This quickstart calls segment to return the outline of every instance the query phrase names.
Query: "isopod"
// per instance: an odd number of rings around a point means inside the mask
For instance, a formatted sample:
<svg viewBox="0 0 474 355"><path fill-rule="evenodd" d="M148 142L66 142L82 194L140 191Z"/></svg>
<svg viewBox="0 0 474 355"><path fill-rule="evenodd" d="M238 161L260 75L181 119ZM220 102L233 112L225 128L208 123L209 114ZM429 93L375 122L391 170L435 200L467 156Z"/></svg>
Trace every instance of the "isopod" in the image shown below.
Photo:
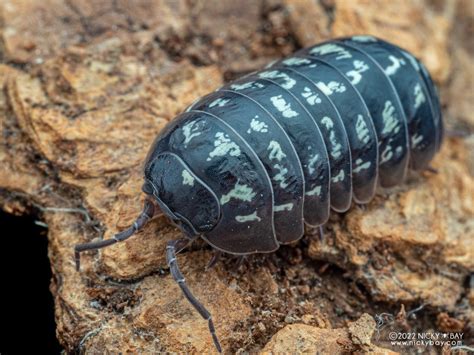
<svg viewBox="0 0 474 355"><path fill-rule="evenodd" d="M390 187L402 182L409 168L424 170L440 147L444 135L440 106L435 87L424 65L406 50L371 36L354 36L330 41L300 50L293 55L230 83L195 102L161 131L153 144L145 161L143 191L146 195L144 210L131 227L110 239L77 245L74 250L78 270L80 252L105 247L128 238L141 228L160 210L180 227L184 235L181 239L168 242L166 249L167 262L172 275L189 301L207 322L217 351L222 351L210 313L191 293L178 267L176 254L200 236L219 253L223 252L235 255L273 252L281 245L297 241L304 233L304 225L320 226L327 222L331 209L338 212L348 211L353 201L360 204L368 203L374 196L377 186Z"/></svg>

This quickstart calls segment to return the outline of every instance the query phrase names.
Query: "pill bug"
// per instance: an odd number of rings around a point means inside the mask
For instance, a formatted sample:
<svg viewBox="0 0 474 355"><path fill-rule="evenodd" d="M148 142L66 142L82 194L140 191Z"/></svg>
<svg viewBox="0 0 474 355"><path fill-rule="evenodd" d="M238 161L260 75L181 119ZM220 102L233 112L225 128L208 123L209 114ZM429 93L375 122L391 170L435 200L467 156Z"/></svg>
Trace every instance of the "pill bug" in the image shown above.
<svg viewBox="0 0 474 355"><path fill-rule="evenodd" d="M151 148L145 162L143 190L147 196L143 211L131 227L107 240L77 245L75 249L76 265L79 270L79 254L85 250L98 249L126 239L142 228L159 209L181 228L185 238L167 242L166 254L171 273L192 305L207 320L216 348L221 350L210 314L190 292L176 262L176 254L199 236L216 250L216 256L221 252L237 255L274 252L280 245L296 241L304 234L304 225L321 226L328 220L331 209L340 212L348 211L353 200L357 203L367 203L374 197L376 186L390 187L402 182L409 167L415 170L424 169L439 149L444 134L440 106L435 87L425 67L413 56L401 48L371 36L354 36L330 41L300 50L290 57L270 64L264 69L234 81L195 102L161 131Z"/></svg>

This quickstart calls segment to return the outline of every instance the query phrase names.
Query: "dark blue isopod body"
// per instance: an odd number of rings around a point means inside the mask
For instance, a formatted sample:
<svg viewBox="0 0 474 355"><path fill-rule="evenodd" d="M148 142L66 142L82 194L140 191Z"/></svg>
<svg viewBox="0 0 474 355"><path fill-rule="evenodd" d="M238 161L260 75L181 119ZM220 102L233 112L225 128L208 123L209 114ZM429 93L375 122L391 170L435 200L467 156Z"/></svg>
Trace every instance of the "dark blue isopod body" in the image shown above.
<svg viewBox="0 0 474 355"><path fill-rule="evenodd" d="M346 132L340 116L333 104L323 92L310 80L290 69L277 67L273 67L255 74L259 77L270 79L278 83L284 88L291 90L309 112L318 126L323 135L329 159L331 178L329 182L330 192L330 202L331 206L334 210L342 212L347 210L350 206L352 195L351 160L351 154ZM313 104L312 100L302 100L307 93L318 95L320 102Z"/></svg>
<svg viewBox="0 0 474 355"><path fill-rule="evenodd" d="M382 41L376 43L365 41L361 41L356 39L347 38L340 41L360 49L373 58L383 69L385 73L394 85L399 96L407 118L410 138L410 166L417 170L426 167L428 163L433 157L436 151L438 145L437 140L435 114L429 93L424 80L401 51L395 47Z"/></svg>
<svg viewBox="0 0 474 355"><path fill-rule="evenodd" d="M172 203L176 198L175 194L182 194L181 198L194 208L208 208L201 200L192 204L188 197L188 186L195 186L197 178L208 186L215 196L220 207L219 217L210 220L211 227L205 234L205 239L217 249L226 250L230 245L236 254L246 254L250 247L255 251L265 252L274 251L278 247L273 224L273 194L268 176L262 163L254 151L233 128L217 117L203 112L188 112L181 115L161 133L160 139L156 141L155 152L161 151L166 155L172 152L182 159L183 170L181 178L175 181L168 181L161 178L157 181L151 180L157 175L153 174L154 165L162 162L152 163L145 173L157 188L158 201L171 212L171 218L182 222L184 228L189 227L199 233L203 232L199 225L188 225L196 211L191 210L189 215L181 213L182 208L172 208ZM175 191L171 196L159 194L160 190ZM251 239L258 233L258 243ZM153 154L149 161L157 161ZM247 234L246 241L240 239ZM175 214L179 213L184 219Z"/></svg>
<svg viewBox="0 0 474 355"><path fill-rule="evenodd" d="M171 274L193 306L208 323L209 330L217 350L221 349L210 313L191 293L178 266L176 254L199 236L216 250L215 258L222 252L237 255L273 252L281 245L298 240L304 234L304 223L319 227L328 221L330 209L340 212L348 211L352 202L368 203L374 196L377 185L387 187L402 183L409 167L415 169L425 169L443 142L443 125L440 103L436 89L428 72L421 62L401 48L371 36L353 36L315 45L228 84L195 102L161 131L151 148L145 162L143 192L147 195L144 208L132 226L109 239L81 244L74 247L77 269L81 252L105 247L125 240L141 229L160 210L182 230L184 237L167 243L166 256Z"/></svg>
<svg viewBox="0 0 474 355"><path fill-rule="evenodd" d="M299 73L309 79L316 87L315 93L316 97L308 96L309 91L305 88L301 95L306 96L307 102L319 106L324 98L328 98L339 113L349 142L352 165L352 179L354 198L356 202L365 203L371 200L374 196L377 182L378 164L374 163L378 160L378 139L371 116L361 96L344 75L327 63L311 57L305 56L303 52L301 57L297 54L293 57L274 64L276 66L284 66Z"/></svg>
<svg viewBox="0 0 474 355"><path fill-rule="evenodd" d="M337 42L329 42L303 50L303 52L323 60L340 70L350 80L352 85L357 89L365 101L373 119L379 142L379 172L381 185L385 187L394 186L404 179L407 172L409 157L409 141L406 117L395 89L378 64L371 58L356 48Z"/></svg>
<svg viewBox="0 0 474 355"><path fill-rule="evenodd" d="M240 93L221 89L205 97L193 105L192 110L209 112L225 121L228 125L234 128L256 153L264 165L272 183L274 198L274 221L277 240L286 243L303 235L304 229L303 209L304 189L304 183L303 172L295 149L286 133L271 113L250 97ZM266 127L267 132L263 131L260 127Z"/></svg>
<svg viewBox="0 0 474 355"><path fill-rule="evenodd" d="M282 127L287 133L298 155L303 171L305 183L304 200L304 219L307 224L315 226L321 225L328 220L330 203L329 196L330 165L322 133L310 114L292 92L270 79L263 79L256 76L248 76L224 87L224 89L234 90L251 97L274 115ZM257 130L266 134L271 134L267 127L256 121L252 121L253 125L250 129Z"/></svg>

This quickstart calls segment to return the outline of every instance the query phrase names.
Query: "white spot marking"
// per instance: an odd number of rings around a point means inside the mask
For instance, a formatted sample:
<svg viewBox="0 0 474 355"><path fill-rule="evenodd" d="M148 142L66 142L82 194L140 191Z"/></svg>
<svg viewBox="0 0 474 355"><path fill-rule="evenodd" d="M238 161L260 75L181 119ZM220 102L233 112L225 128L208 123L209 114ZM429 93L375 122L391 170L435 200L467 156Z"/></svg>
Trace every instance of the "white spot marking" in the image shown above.
<svg viewBox="0 0 474 355"><path fill-rule="evenodd" d="M237 182L233 189L228 193L223 195L220 200L221 205L223 205L230 201L232 198L237 199L243 201L249 202L254 198L256 194L252 189L252 188L247 185L244 184L242 185Z"/></svg>
<svg viewBox="0 0 474 355"><path fill-rule="evenodd" d="M330 117L325 116L321 121L323 123L327 130L329 130L334 127L334 124Z"/></svg>
<svg viewBox="0 0 474 355"><path fill-rule="evenodd" d="M185 185L194 186L194 182L195 180L193 176L186 170L184 170L182 171L183 185Z"/></svg>
<svg viewBox="0 0 474 355"><path fill-rule="evenodd" d="M361 73L366 72L369 68L369 67L365 62L358 60L354 60L353 63L354 69L347 72L345 74L351 78L351 83L354 85L358 84L361 81L362 77Z"/></svg>
<svg viewBox="0 0 474 355"><path fill-rule="evenodd" d="M341 153L342 145L339 143L337 141L336 135L333 129L334 125L333 121L329 117L325 116L321 121L329 132L329 137L331 145L331 156L336 159L340 157Z"/></svg>
<svg viewBox="0 0 474 355"><path fill-rule="evenodd" d="M391 101L387 100L385 103L384 109L382 113L384 126L382 133L383 134L392 133L390 132L398 133L400 129L398 118L396 116L395 108L391 102Z"/></svg>
<svg viewBox="0 0 474 355"><path fill-rule="evenodd" d="M310 88L306 87L305 86L303 94L302 92L301 95L301 96L305 98L308 103L308 104L312 105L321 103L323 101L319 98L319 94L312 91Z"/></svg>
<svg viewBox="0 0 474 355"><path fill-rule="evenodd" d="M296 81L290 77L285 73L280 72L276 70L272 71L265 71L258 74L260 78L267 78L274 79L281 78L285 81L281 86L286 89L291 89L296 83Z"/></svg>
<svg viewBox="0 0 474 355"><path fill-rule="evenodd" d="M407 52L403 51L402 50L402 54L409 60L411 64L415 69L415 70L420 71L420 67L419 64L414 56Z"/></svg>
<svg viewBox="0 0 474 355"><path fill-rule="evenodd" d="M306 192L306 195L310 196L314 196L315 195L320 196L321 192L321 186L317 186L313 188L313 189Z"/></svg>
<svg viewBox="0 0 474 355"><path fill-rule="evenodd" d="M418 109L425 101L426 103L426 98L423 92L421 85L418 83L417 83L414 88L415 102L415 106L414 104L415 109Z"/></svg>
<svg viewBox="0 0 474 355"><path fill-rule="evenodd" d="M279 96L274 96L270 98L271 101L273 105L277 110L281 112L284 117L289 118L295 117L299 115L298 114L297 112L291 109L291 104L286 102L282 95L277 95Z"/></svg>
<svg viewBox="0 0 474 355"><path fill-rule="evenodd" d="M238 215L235 217L236 221L240 223L244 223L249 221L253 221L257 220L259 223L261 220L262 219L258 216L256 210L255 212L249 215Z"/></svg>
<svg viewBox="0 0 474 355"><path fill-rule="evenodd" d="M293 203L286 203L288 204L278 205L274 206L274 211L276 212L287 211L291 211L293 208Z"/></svg>
<svg viewBox="0 0 474 355"><path fill-rule="evenodd" d="M338 45L331 43L327 43L329 44L320 45L313 48L310 51L311 54L324 55L326 54L337 53L336 60L352 58L352 57L351 53L342 47Z"/></svg>
<svg viewBox="0 0 474 355"><path fill-rule="evenodd" d="M191 121L183 126L182 130L184 137L185 135L184 146L186 147L194 137L201 135L202 132L199 132L199 127L197 126L195 121Z"/></svg>
<svg viewBox="0 0 474 355"><path fill-rule="evenodd" d="M208 156L207 161L211 161L213 157L218 156L224 156L228 154L231 156L239 156L241 152L239 146L228 137L228 135L221 132L217 132L215 136L216 140L214 142L215 149L209 153L209 158Z"/></svg>
<svg viewBox="0 0 474 355"><path fill-rule="evenodd" d="M264 86L263 84L254 82L255 81L251 81L241 84L234 84L230 85L231 88L237 91L246 89L251 88L263 88Z"/></svg>
<svg viewBox="0 0 474 355"><path fill-rule="evenodd" d="M393 157L393 153L392 149L390 145L387 145L384 150L381 154L380 164L382 164L388 162Z"/></svg>
<svg viewBox="0 0 474 355"><path fill-rule="evenodd" d="M363 35L359 35L357 36L352 36L351 39L358 42L377 42L377 40L376 38L372 36Z"/></svg>
<svg viewBox="0 0 474 355"><path fill-rule="evenodd" d="M344 180L345 176L344 170L341 169L339 173L336 176L332 177L332 182L336 183Z"/></svg>
<svg viewBox="0 0 474 355"><path fill-rule="evenodd" d="M412 145L414 147L418 146L417 145L423 141L424 137L421 135L414 134L411 139Z"/></svg>
<svg viewBox="0 0 474 355"><path fill-rule="evenodd" d="M223 107L226 104L231 100L229 99L218 98L209 104L210 109L211 108L215 106Z"/></svg>
<svg viewBox="0 0 474 355"><path fill-rule="evenodd" d="M292 57L283 61L284 64L290 66L298 66L303 64L307 64L311 63L311 61L305 58Z"/></svg>
<svg viewBox="0 0 474 355"><path fill-rule="evenodd" d="M319 158L319 154L315 154L315 155L311 157L308 163L308 170L310 174L313 174L315 171L314 165L317 161Z"/></svg>
<svg viewBox="0 0 474 355"><path fill-rule="evenodd" d="M317 82L316 85L324 94L329 96L335 92L340 93L342 93L346 91L346 87L341 83L334 81L332 81L328 83L327 84L323 82Z"/></svg>
<svg viewBox="0 0 474 355"><path fill-rule="evenodd" d="M279 161L286 157L286 154L283 152L279 143L273 140L272 141L271 140L267 149L268 150L270 151L269 155L269 159L271 160L275 159Z"/></svg>
<svg viewBox="0 0 474 355"><path fill-rule="evenodd" d="M238 84L232 84L230 87L235 90L241 90L246 89L251 87L253 82L246 82L248 83Z"/></svg>
<svg viewBox="0 0 474 355"><path fill-rule="evenodd" d="M406 63L402 58L398 58L392 55L389 55L388 59L393 63L383 70L389 76L390 76L396 73L401 66L401 65L405 65Z"/></svg>
<svg viewBox="0 0 474 355"><path fill-rule="evenodd" d="M253 117L250 123L250 127L247 131L248 135L249 134L253 131L257 132L266 133L268 132L268 125L263 122L257 120L256 118L260 117L257 114L254 119Z"/></svg>
<svg viewBox="0 0 474 355"><path fill-rule="evenodd" d="M356 132L359 140L365 143L366 144L369 142L370 138L369 134L369 130L365 121L362 115L358 113L356 124Z"/></svg>
<svg viewBox="0 0 474 355"><path fill-rule="evenodd" d="M353 170L354 173L358 173L363 170L369 169L371 165L371 162L366 162L364 163L362 159L360 159L360 158L356 160L356 168L354 169Z"/></svg>
<svg viewBox="0 0 474 355"><path fill-rule="evenodd" d="M283 166L279 164L275 164L274 167L275 168L279 170L279 173L273 177L274 181L279 182L279 184L280 188L284 189L285 188L288 186L285 175L288 173L288 169Z"/></svg>

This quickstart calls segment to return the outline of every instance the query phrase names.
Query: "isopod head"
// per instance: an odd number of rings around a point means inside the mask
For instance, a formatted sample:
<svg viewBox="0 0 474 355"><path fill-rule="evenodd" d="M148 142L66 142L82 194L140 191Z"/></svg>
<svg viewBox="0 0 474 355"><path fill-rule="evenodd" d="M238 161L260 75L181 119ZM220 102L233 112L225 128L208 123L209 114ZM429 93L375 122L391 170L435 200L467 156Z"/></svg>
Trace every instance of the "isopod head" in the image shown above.
<svg viewBox="0 0 474 355"><path fill-rule="evenodd" d="M145 193L153 197L165 215L167 215L189 238L193 238L208 231L212 230L219 220L220 214L220 209L218 199L209 187L192 172L183 160L173 153L167 152L156 154L151 153L145 164L145 182L142 189Z"/></svg>

